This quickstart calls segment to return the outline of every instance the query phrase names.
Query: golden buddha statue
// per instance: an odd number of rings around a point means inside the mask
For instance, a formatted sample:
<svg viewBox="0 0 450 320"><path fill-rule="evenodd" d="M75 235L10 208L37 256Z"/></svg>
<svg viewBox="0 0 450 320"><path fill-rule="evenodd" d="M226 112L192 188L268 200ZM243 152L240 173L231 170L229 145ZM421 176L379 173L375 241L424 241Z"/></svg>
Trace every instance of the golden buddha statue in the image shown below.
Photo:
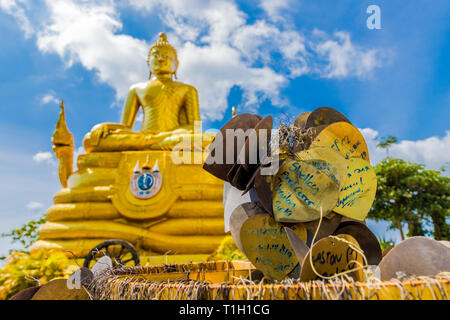
<svg viewBox="0 0 450 320"><path fill-rule="evenodd" d="M136 84L130 88L125 103L120 124L112 123L104 123L96 125L86 136L84 140L84 146L87 152L96 151L108 151L157 149L171 149L184 135L193 133L194 127L194 121L200 121L200 116L197 91L195 87L173 80L178 67L177 51L170 45L164 33L160 33L158 41L150 48L147 63L151 69L149 81ZM132 131L138 111L142 107L143 113L143 122L141 130L137 132Z"/></svg>
<svg viewBox="0 0 450 320"><path fill-rule="evenodd" d="M131 242L149 255L168 253L188 256L187 260L203 259L217 248L225 235L222 204L223 182L202 169L204 149L214 138L214 134L204 134L195 130L195 122L200 119L197 90L192 86L175 81L178 62L176 51L168 42L165 34L159 34L159 40L149 49L148 62L150 69L149 81L133 85L128 92L120 123L103 123L95 126L85 137L83 143L87 153L77 157L77 171L72 172L73 138L65 123L64 110L62 109L53 138L54 150L59 160L59 177L64 188L54 195L54 205L46 211L46 222L39 230L39 240L32 246L32 252L51 249L62 250L82 258L96 245L107 239L121 239ZM133 128L139 108L142 108L144 117L141 130L134 133ZM195 162L175 162L173 155L182 152Z"/></svg>

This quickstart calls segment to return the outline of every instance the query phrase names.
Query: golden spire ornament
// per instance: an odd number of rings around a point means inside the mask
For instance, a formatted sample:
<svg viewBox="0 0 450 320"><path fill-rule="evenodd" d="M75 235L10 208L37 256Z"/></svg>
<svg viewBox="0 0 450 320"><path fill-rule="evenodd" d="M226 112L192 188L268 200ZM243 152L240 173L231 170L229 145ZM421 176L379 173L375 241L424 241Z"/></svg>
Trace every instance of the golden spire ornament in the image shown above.
<svg viewBox="0 0 450 320"><path fill-rule="evenodd" d="M53 149L55 153L56 158L59 159L59 178L62 185L65 189L67 186L67 181L69 177L73 171L73 162L74 140L72 133L68 129L65 119L65 109L63 99L61 102L61 110L57 121L55 130L52 137Z"/></svg>

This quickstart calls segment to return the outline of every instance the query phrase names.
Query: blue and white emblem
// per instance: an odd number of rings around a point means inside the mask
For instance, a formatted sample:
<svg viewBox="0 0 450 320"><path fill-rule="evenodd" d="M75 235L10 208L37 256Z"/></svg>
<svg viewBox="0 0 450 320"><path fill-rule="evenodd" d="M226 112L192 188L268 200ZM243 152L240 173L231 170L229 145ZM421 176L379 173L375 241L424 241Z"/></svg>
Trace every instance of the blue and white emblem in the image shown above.
<svg viewBox="0 0 450 320"><path fill-rule="evenodd" d="M130 181L130 188L132 193L136 198L141 199L148 199L152 197L158 193L161 187L162 182L162 178L161 174L159 170L158 162L157 160L153 168L149 166L147 161L142 168L139 168L139 160L135 166L133 174Z"/></svg>

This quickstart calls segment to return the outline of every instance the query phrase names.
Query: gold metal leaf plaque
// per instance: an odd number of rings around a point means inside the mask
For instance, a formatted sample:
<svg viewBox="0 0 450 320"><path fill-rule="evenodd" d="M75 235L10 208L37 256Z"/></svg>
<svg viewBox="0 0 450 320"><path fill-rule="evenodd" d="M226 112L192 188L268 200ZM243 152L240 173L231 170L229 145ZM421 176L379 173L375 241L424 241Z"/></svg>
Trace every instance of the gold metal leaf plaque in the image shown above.
<svg viewBox="0 0 450 320"><path fill-rule="evenodd" d="M352 248L360 249L357 241L349 235L343 234L333 237L327 237L320 240L314 244L304 259L301 270L300 279L302 282L306 282L314 280L321 280L322 276L329 277L339 273L357 268L363 265L364 261L362 255ZM353 277L356 280L362 280L363 274L362 268L346 275ZM315 270L319 275L316 274L311 266L311 253L312 255L312 264Z"/></svg>
<svg viewBox="0 0 450 320"><path fill-rule="evenodd" d="M332 149L328 147L315 147L307 150L301 151L296 153L295 156L300 160L306 161L311 160L317 169L331 177L329 178L335 179L335 182L340 185L344 184L347 177L346 173L347 161L343 155L338 151Z"/></svg>
<svg viewBox="0 0 450 320"><path fill-rule="evenodd" d="M240 233L240 238L244 252L247 257L257 269L261 270L266 277L275 280L283 280L293 269L299 263L287 236L283 225L277 222L268 214L258 214L244 221ZM306 242L306 228L301 224L289 226L302 240Z"/></svg>
<svg viewBox="0 0 450 320"><path fill-rule="evenodd" d="M330 164L324 161L313 161L309 160L305 161L296 161L291 158L287 158L283 163L275 176L273 177L272 184L273 209L275 220L281 222L305 222L319 219L321 208L324 217L336 206L338 195L339 182L333 174L334 170Z"/></svg>
<svg viewBox="0 0 450 320"><path fill-rule="evenodd" d="M360 158L352 158L347 161L347 173L346 171L347 178L344 185L341 185L339 192L339 197L336 208L334 210L335 212L347 217L363 221L365 219L373 203L375 197L377 186L377 178L374 170L370 163Z"/></svg>
<svg viewBox="0 0 450 320"><path fill-rule="evenodd" d="M369 161L369 154L366 142L365 142L364 138L357 128L346 122L336 122L323 129L310 145L310 148L319 147L328 147L339 152L347 159L357 157L359 157L364 160Z"/></svg>

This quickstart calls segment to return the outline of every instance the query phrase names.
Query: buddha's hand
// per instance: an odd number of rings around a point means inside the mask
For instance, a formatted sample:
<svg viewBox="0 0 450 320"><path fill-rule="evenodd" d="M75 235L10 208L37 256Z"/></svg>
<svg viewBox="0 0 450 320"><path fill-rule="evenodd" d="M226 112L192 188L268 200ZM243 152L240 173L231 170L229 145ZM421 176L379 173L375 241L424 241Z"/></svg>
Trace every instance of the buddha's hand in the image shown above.
<svg viewBox="0 0 450 320"><path fill-rule="evenodd" d="M124 125L115 123L100 123L102 124L98 124L93 127L90 133L90 144L93 146L97 146L100 142L101 140L105 138L112 133L119 131L123 131L127 129Z"/></svg>

